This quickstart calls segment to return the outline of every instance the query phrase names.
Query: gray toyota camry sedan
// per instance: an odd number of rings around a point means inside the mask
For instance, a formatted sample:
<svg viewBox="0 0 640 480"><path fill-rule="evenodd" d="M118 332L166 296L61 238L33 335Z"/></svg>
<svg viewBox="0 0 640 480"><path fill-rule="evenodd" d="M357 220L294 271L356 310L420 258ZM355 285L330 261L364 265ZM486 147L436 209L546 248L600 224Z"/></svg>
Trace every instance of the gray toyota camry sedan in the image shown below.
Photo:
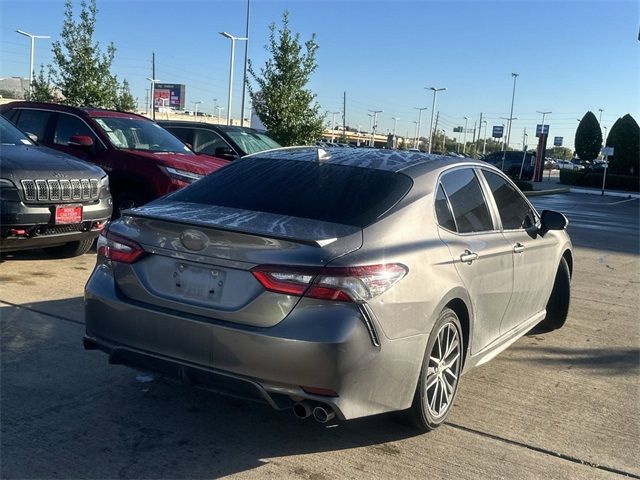
<svg viewBox="0 0 640 480"><path fill-rule="evenodd" d="M493 358L533 327L546 332L563 326L568 312L573 255L564 215L549 210L538 213L509 179L489 164L449 157L366 149L329 149L301 147L272 150L245 157L170 195L128 211L99 236L97 264L85 289L86 331L84 347L108 352L110 363L132 366L219 392L264 400L276 409L290 409L300 418L312 416L323 423L335 418L344 420L391 411L401 411L425 431L441 425L452 407L462 373Z"/></svg>

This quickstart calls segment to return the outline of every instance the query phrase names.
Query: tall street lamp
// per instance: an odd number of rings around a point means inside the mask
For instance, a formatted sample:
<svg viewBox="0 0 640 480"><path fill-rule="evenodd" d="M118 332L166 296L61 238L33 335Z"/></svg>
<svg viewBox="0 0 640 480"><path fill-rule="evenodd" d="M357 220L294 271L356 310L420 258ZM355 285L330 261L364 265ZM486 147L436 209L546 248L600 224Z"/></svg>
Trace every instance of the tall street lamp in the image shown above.
<svg viewBox="0 0 640 480"><path fill-rule="evenodd" d="M397 121L401 118L397 117L392 117L393 121L394 119L393 136L395 140L396 133Z"/></svg>
<svg viewBox="0 0 640 480"><path fill-rule="evenodd" d="M369 110L373 115L373 120L371 138L371 146L375 148L375 133L377 126L377 117L378 113L382 113L384 111L382 110Z"/></svg>
<svg viewBox="0 0 640 480"><path fill-rule="evenodd" d="M23 35L30 38L30 60L29 83L29 92L31 95L33 86L32 87L33 82L34 62L34 57L35 39L47 39L51 38L50 36L36 35L31 34L21 30L16 30L16 33Z"/></svg>
<svg viewBox="0 0 640 480"><path fill-rule="evenodd" d="M248 63L248 55L249 33L250 7L250 0L247 0L246 18L245 39L246 37L245 45L243 73L243 81L241 105L241 126L245 126L244 125L245 99L246 95L247 73Z"/></svg>
<svg viewBox="0 0 640 480"><path fill-rule="evenodd" d="M519 74L517 73L511 73L513 80L513 86L511 106L507 134L507 139L506 146L505 150L508 149L510 141L510 137L512 126L513 114L514 104L516 85L516 81Z"/></svg>
<svg viewBox="0 0 640 480"><path fill-rule="evenodd" d="M224 110L224 107L218 106L217 107L217 123L220 124L221 122L221 120L220 115L222 110Z"/></svg>
<svg viewBox="0 0 640 480"><path fill-rule="evenodd" d="M195 101L191 103L195 104L194 105L194 118L195 116L197 121L198 111L198 105L202 103L202 101Z"/></svg>
<svg viewBox="0 0 640 480"><path fill-rule="evenodd" d="M466 152L466 142L467 128L469 117L465 116L463 117L465 120L465 125L463 135L463 154L467 153Z"/></svg>
<svg viewBox="0 0 640 480"><path fill-rule="evenodd" d="M482 123L484 123L484 133L483 150L482 154L485 155L486 151L487 133L487 124L488 124L487 120L483 120ZM482 125L480 125L480 128L482 128Z"/></svg>
<svg viewBox="0 0 640 480"><path fill-rule="evenodd" d="M231 107L232 97L233 77L233 73L235 50L235 45L236 41L245 41L249 40L245 37L236 37L232 35L227 32L218 32L223 36L231 40L230 66L229 77L228 93L227 118L227 125L231 125ZM241 114L242 117L242 111Z"/></svg>
<svg viewBox="0 0 640 480"><path fill-rule="evenodd" d="M599 109L599 124L601 124L601 120L602 114L604 110L603 108L599 108L598 111Z"/></svg>
<svg viewBox="0 0 640 480"><path fill-rule="evenodd" d="M426 107L415 107L413 108L419 111L419 115L416 134L414 145L415 148L419 148L419 142L421 126L421 119L422 111L429 109Z"/></svg>
<svg viewBox="0 0 640 480"><path fill-rule="evenodd" d="M150 103L152 119L153 120L155 121L155 84L159 82L159 80L154 78L148 77L147 76L147 80L150 81L151 85L150 96Z"/></svg>
<svg viewBox="0 0 640 480"><path fill-rule="evenodd" d="M215 114L215 112L217 108L217 104L218 100L216 97L214 100L213 98L214 103L214 107L212 113L212 118Z"/></svg>
<svg viewBox="0 0 640 480"><path fill-rule="evenodd" d="M342 112L337 111L339 112L327 112L330 113L332 116L332 122L331 126L332 130L331 142L334 143L335 143L335 116Z"/></svg>
<svg viewBox="0 0 640 480"><path fill-rule="evenodd" d="M430 127L429 143L428 152L430 154L432 150L433 130L433 124L437 92L442 91L446 91L446 88L426 87L424 88L433 91L433 96L432 109Z"/></svg>

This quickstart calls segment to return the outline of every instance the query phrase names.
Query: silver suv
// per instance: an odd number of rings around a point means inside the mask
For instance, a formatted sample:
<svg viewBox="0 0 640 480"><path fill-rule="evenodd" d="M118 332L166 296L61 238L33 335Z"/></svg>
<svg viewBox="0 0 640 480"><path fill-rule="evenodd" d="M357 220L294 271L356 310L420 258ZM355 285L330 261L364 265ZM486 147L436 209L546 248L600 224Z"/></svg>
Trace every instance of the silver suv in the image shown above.
<svg viewBox="0 0 640 480"><path fill-rule="evenodd" d="M320 422L401 410L427 431L443 423L453 403L461 374L495 356L533 327L549 331L564 324L569 305L572 252L564 215L547 210L540 215L507 177L489 164L446 157L373 150L293 148L259 153L237 161L178 192L123 214L98 240L98 263L86 287L86 348L107 351L111 362L149 369L202 386L261 399L278 409L291 408L298 417L312 416Z"/></svg>

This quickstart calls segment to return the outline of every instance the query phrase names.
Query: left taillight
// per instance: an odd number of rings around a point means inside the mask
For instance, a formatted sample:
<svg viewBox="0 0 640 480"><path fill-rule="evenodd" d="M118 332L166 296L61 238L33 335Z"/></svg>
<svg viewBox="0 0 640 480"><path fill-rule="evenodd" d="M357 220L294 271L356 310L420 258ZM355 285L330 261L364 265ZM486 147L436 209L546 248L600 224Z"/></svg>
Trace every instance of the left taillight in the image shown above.
<svg viewBox="0 0 640 480"><path fill-rule="evenodd" d="M145 253L141 246L134 241L110 232L103 230L98 237L97 244L97 254L107 259L118 262L130 264L140 259Z"/></svg>
<svg viewBox="0 0 640 480"><path fill-rule="evenodd" d="M367 301L387 291L407 274L407 267L401 264L381 264L350 267L331 267L319 268L297 267L285 267L274 265L262 265L252 269L252 273L266 290L278 293L326 300L352 302L362 302Z"/></svg>

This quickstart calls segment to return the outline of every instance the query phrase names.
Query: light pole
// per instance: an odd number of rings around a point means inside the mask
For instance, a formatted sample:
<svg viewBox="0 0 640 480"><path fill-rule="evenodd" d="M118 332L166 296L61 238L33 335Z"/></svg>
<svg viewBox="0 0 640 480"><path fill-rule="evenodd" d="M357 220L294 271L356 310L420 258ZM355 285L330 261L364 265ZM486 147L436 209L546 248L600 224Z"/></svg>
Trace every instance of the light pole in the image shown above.
<svg viewBox="0 0 640 480"><path fill-rule="evenodd" d="M150 81L151 85L150 98L150 103L152 120L156 121L155 120L155 97L154 99L155 93L155 83L158 83L159 81L158 79L147 77L147 80Z"/></svg>
<svg viewBox="0 0 640 480"><path fill-rule="evenodd" d="M29 92L31 95L33 86L32 87L33 81L34 61L34 57L35 39L47 39L51 38L50 36L36 35L31 34L21 30L16 30L16 33L26 36L30 38L30 60L29 83Z"/></svg>
<svg viewBox="0 0 640 480"><path fill-rule="evenodd" d="M227 125L231 125L231 107L232 97L233 77L233 73L235 50L235 45L236 41L245 41L249 40L245 37L236 37L232 35L227 32L218 32L223 36L231 40L230 66L229 75L228 95L227 116Z"/></svg>
<svg viewBox="0 0 640 480"><path fill-rule="evenodd" d="M217 114L217 123L220 124L221 122L221 120L220 115L222 110L224 110L224 107L218 106L216 107L218 111Z"/></svg>
<svg viewBox="0 0 640 480"><path fill-rule="evenodd" d="M601 120L602 114L604 110L603 108L599 108L598 111L599 109L599 124L601 124Z"/></svg>
<svg viewBox="0 0 640 480"><path fill-rule="evenodd" d="M397 121L401 118L397 117L392 117L393 121L394 119L393 136L395 140L396 133Z"/></svg>
<svg viewBox="0 0 640 480"><path fill-rule="evenodd" d="M511 106L507 134L507 139L505 151L509 146L510 140L510 135L512 127L513 114L515 94L516 87L516 83L517 77L520 75L517 73L512 73L513 81L513 86Z"/></svg>
<svg viewBox="0 0 640 480"><path fill-rule="evenodd" d="M194 105L194 115L196 118L197 121L198 111L198 105L202 103L201 101L195 101L191 103L195 104Z"/></svg>
<svg viewBox="0 0 640 480"><path fill-rule="evenodd" d="M421 119L422 111L429 109L426 107L415 107L413 108L419 111L418 125L417 128L416 137L414 143L414 147L419 149L419 142L421 126Z"/></svg>
<svg viewBox="0 0 640 480"><path fill-rule="evenodd" d="M419 126L419 122L417 121L413 121L416 127L415 129L414 144L414 149L415 147L415 138L417 138Z"/></svg>
<svg viewBox="0 0 640 480"><path fill-rule="evenodd" d="M331 143L335 143L335 116L340 113L339 111L337 112L327 112L330 113L332 116L332 122L331 126L332 130Z"/></svg>
<svg viewBox="0 0 640 480"><path fill-rule="evenodd" d="M433 124L434 116L436 101L436 96L437 92L442 91L446 91L446 88L426 87L424 89L429 89L433 91L433 96L432 109L430 127L429 143L428 152L430 154L432 150L433 130Z"/></svg>
<svg viewBox="0 0 640 480"><path fill-rule="evenodd" d="M466 152L466 142L467 128L469 117L465 116L463 117L465 120L465 124L463 136L463 154L467 153Z"/></svg>
<svg viewBox="0 0 640 480"><path fill-rule="evenodd" d="M241 126L244 126L245 99L246 95L247 74L248 60L249 29L250 11L250 0L247 0L246 18L245 39L246 37L245 45L245 49L243 73L243 83L241 105Z"/></svg>
<svg viewBox="0 0 640 480"><path fill-rule="evenodd" d="M544 124L545 116L552 113L551 111L545 111L547 112L540 111L536 111L537 113L542 114L542 119L541 130L540 134L543 135L544 135Z"/></svg>
<svg viewBox="0 0 640 480"><path fill-rule="evenodd" d="M481 133L483 124L485 125L484 130L484 134L483 149L482 153L484 156L486 151L487 131L487 120L482 120L484 121L480 122L479 129L479 136Z"/></svg>
<svg viewBox="0 0 640 480"><path fill-rule="evenodd" d="M217 98L212 100L214 101L214 107L212 113L212 118L215 114L215 112L217 108L217 104L218 100Z"/></svg>
<svg viewBox="0 0 640 480"><path fill-rule="evenodd" d="M605 125L603 128L604 132L604 134L603 145L606 146L607 131L607 127Z"/></svg>
<svg viewBox="0 0 640 480"><path fill-rule="evenodd" d="M383 110L369 110L373 115L373 120L371 138L371 146L375 148L375 131L377 127L377 114L383 112Z"/></svg>

